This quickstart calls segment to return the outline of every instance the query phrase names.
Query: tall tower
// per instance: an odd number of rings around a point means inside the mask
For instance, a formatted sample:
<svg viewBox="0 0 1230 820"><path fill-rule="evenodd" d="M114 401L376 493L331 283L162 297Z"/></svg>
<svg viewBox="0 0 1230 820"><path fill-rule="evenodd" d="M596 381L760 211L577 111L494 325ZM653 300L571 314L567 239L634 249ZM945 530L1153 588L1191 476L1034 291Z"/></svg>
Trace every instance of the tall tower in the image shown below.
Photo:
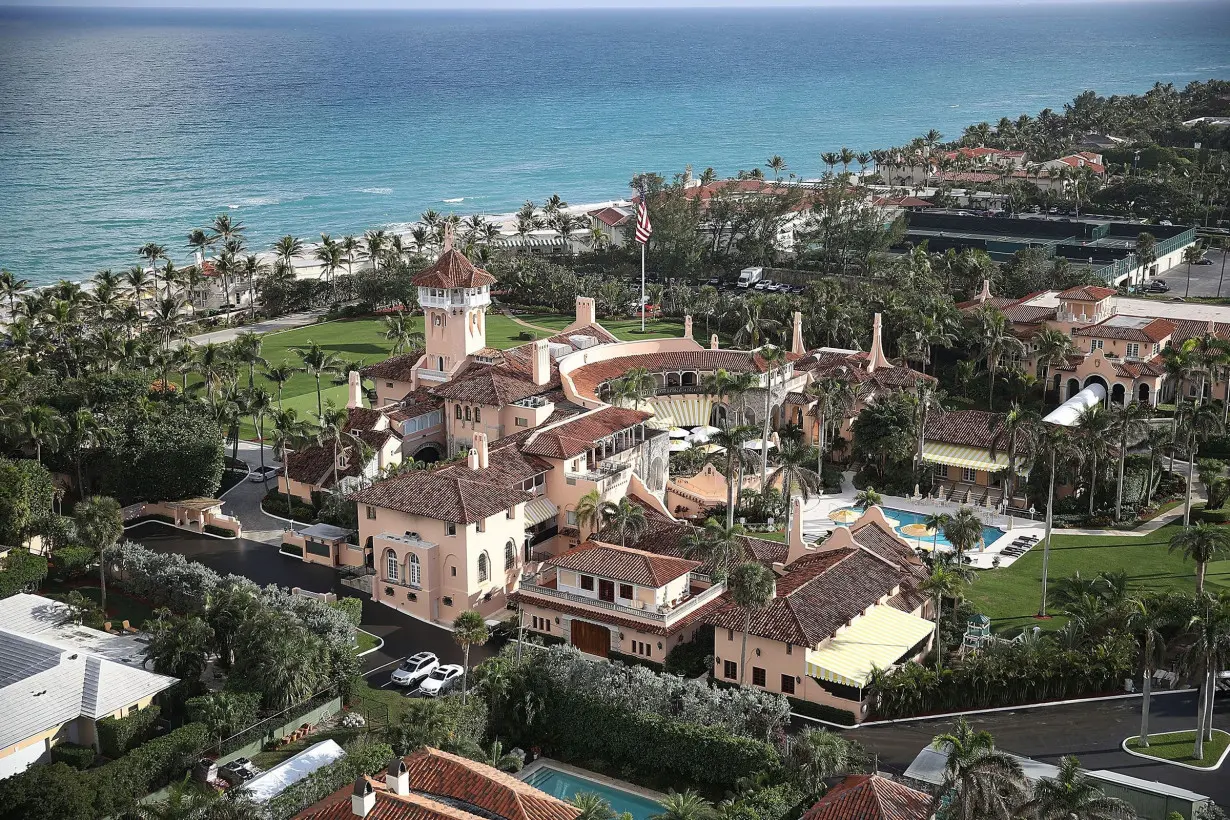
<svg viewBox="0 0 1230 820"><path fill-rule="evenodd" d="M419 301L425 315L426 357L417 373L419 380L431 384L445 382L468 357L485 346L485 312L490 303L490 287L496 280L491 274L473 265L464 254L451 247L451 234L446 237L444 250L435 264L415 276L411 282L417 286Z"/></svg>

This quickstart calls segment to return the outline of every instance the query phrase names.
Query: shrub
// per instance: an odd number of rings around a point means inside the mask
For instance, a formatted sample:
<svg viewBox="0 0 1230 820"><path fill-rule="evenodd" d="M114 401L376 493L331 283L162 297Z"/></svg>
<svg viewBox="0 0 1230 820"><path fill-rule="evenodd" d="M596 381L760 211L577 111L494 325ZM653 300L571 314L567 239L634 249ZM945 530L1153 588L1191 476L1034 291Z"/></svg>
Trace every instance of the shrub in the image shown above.
<svg viewBox="0 0 1230 820"><path fill-rule="evenodd" d="M205 525L203 531L208 534L224 537L235 537L236 533L233 529L215 526L213 525Z"/></svg>
<svg viewBox="0 0 1230 820"><path fill-rule="evenodd" d="M135 748L126 755L90 771L95 779L97 817L115 815L127 809L132 802L180 777L209 743L207 728L197 723L190 723Z"/></svg>
<svg viewBox="0 0 1230 820"><path fill-rule="evenodd" d="M259 713L260 697L258 693L222 691L189 698L185 702L185 715L190 722L199 723L208 727L215 739L223 739L255 723Z"/></svg>
<svg viewBox="0 0 1230 820"><path fill-rule="evenodd" d="M523 341L534 341L536 337L534 333L527 330L519 332L517 339Z"/></svg>
<svg viewBox="0 0 1230 820"><path fill-rule="evenodd" d="M664 666L664 672L688 678L695 678L705 674L712 668L714 628L708 624L698 629L691 641L678 644L669 651Z"/></svg>
<svg viewBox="0 0 1230 820"><path fill-rule="evenodd" d="M144 742L153 734L161 710L157 705L151 705L145 708L137 710L122 718L106 717L96 722L100 752L105 756L113 759L118 758L133 748Z"/></svg>
<svg viewBox="0 0 1230 820"><path fill-rule="evenodd" d="M204 408L186 403L161 403L161 410L147 415L130 412L127 418L121 417L114 426L122 431L120 436L107 444L91 457L90 473L100 477L102 493L114 497L121 502L175 500L194 497L212 497L220 487L224 454L222 431Z"/></svg>
<svg viewBox="0 0 1230 820"><path fill-rule="evenodd" d="M284 820L357 779L362 774L372 775L385 767L394 756L393 748L386 743L361 740L349 746L346 755L333 763L319 769L294 784L268 802L265 808L268 816L274 820Z"/></svg>
<svg viewBox="0 0 1230 820"><path fill-rule="evenodd" d="M788 698L792 711L800 715L841 725L854 726L857 721L856 716L850 711L793 697Z"/></svg>
<svg viewBox="0 0 1230 820"><path fill-rule="evenodd" d="M661 671L663 668L663 663L639 656L616 651L609 651L608 660L613 663L617 662L629 666L641 666L656 671Z"/></svg>
<svg viewBox="0 0 1230 820"><path fill-rule="evenodd" d="M261 505L264 512L283 518L293 518L298 521L307 522L313 522L316 518L316 511L314 507L293 496L291 498L290 512L288 512L285 494L277 491L271 491L263 497Z"/></svg>
<svg viewBox="0 0 1230 820"><path fill-rule="evenodd" d="M56 762L63 762L76 769L80 770L89 769L96 757L96 750L91 746L63 742L51 747L51 761Z"/></svg>
<svg viewBox="0 0 1230 820"><path fill-rule="evenodd" d="M56 578L63 580L69 580L79 577L85 573L94 562L95 558L95 552L87 547L79 546L67 546L52 551L51 555L52 559L51 563Z"/></svg>
<svg viewBox="0 0 1230 820"><path fill-rule="evenodd" d="M347 597L342 598L330 603L329 606L344 613L355 627L359 626L362 620L362 602L360 598Z"/></svg>
<svg viewBox="0 0 1230 820"><path fill-rule="evenodd" d="M783 783L776 785L754 790L746 794L742 799L744 806L756 820L781 820L788 817L798 817L807 806L801 804L807 798L794 783Z"/></svg>
<svg viewBox="0 0 1230 820"><path fill-rule="evenodd" d="M5 558L0 559L0 598L7 597L26 589L35 587L47 576L48 562L44 556L34 555L25 549L13 548Z"/></svg>
<svg viewBox="0 0 1230 820"><path fill-rule="evenodd" d="M280 547L280 551L283 553L290 554L301 558L303 554L303 547L292 543L283 542Z"/></svg>

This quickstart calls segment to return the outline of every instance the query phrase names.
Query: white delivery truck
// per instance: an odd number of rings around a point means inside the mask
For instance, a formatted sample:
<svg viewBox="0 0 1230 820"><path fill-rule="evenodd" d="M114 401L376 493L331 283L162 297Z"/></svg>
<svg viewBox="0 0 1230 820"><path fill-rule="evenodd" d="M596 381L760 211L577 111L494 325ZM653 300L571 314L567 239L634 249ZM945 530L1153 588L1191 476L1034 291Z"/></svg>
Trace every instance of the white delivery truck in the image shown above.
<svg viewBox="0 0 1230 820"><path fill-rule="evenodd" d="M747 289L752 287L762 279L764 271L763 267L750 267L742 270L737 283L737 287L741 289Z"/></svg>

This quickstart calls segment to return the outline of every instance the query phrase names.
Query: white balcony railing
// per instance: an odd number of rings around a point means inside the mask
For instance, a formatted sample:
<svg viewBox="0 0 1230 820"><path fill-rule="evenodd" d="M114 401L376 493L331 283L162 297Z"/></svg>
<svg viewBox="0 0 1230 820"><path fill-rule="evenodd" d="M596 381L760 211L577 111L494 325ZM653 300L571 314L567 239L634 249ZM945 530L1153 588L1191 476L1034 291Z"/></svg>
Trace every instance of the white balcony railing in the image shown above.
<svg viewBox="0 0 1230 820"><path fill-rule="evenodd" d="M427 289L420 289L419 296L420 305L424 308L436 308L443 309L483 307L490 305L490 295L486 289L468 293L462 290L453 290L442 292L432 292Z"/></svg>
<svg viewBox="0 0 1230 820"><path fill-rule="evenodd" d="M717 598L726 590L724 584L716 584L692 596L673 606L668 605L640 608L616 601L608 601L539 585L536 575L524 575L518 590L525 594L536 595L566 601L570 603L625 614L668 626Z"/></svg>
<svg viewBox="0 0 1230 820"><path fill-rule="evenodd" d="M417 370L418 377L422 380L442 382L448 380L448 374L446 371L423 368Z"/></svg>

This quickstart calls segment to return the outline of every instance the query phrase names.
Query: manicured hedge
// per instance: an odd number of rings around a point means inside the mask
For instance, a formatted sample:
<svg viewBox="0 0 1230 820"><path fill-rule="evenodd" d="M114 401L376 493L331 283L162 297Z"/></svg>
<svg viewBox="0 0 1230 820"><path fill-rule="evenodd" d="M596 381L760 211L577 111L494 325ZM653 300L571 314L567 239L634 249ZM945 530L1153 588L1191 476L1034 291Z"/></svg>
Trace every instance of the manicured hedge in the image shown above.
<svg viewBox="0 0 1230 820"><path fill-rule="evenodd" d="M29 587L38 585L46 577L48 569L47 557L31 554L27 549L13 548L0 562L0 598L8 597Z"/></svg>
<svg viewBox="0 0 1230 820"><path fill-rule="evenodd" d="M856 716L850 711L793 697L787 697L792 711L800 715L846 726L854 726L857 721Z"/></svg>
<svg viewBox="0 0 1230 820"><path fill-rule="evenodd" d="M629 666L643 666L652 670L660 672L663 668L663 664L640 656L628 654L616 651L609 651L608 660L612 662L620 662Z"/></svg>
<svg viewBox="0 0 1230 820"><path fill-rule="evenodd" d="M205 533L225 537L235 537L236 533L233 529L220 527L212 525L205 525L203 529Z"/></svg>
<svg viewBox="0 0 1230 820"><path fill-rule="evenodd" d="M91 746L63 742L52 747L50 755L53 762L63 762L76 769L82 770L90 768L96 757L96 750Z"/></svg>
<svg viewBox="0 0 1230 820"><path fill-rule="evenodd" d="M280 552L287 554L293 555L301 558L303 554L303 547L298 545L286 542L280 544Z"/></svg>
<svg viewBox="0 0 1230 820"><path fill-rule="evenodd" d="M372 775L386 767L395 756L392 747L385 743L360 742L348 747L346 756L314 772L289 787L266 804L266 813L274 820L284 820L354 781L362 774Z"/></svg>
<svg viewBox="0 0 1230 820"><path fill-rule="evenodd" d="M145 742L154 732L161 708L156 705L151 705L145 708L135 711L123 718L106 717L96 722L100 752L105 756L114 759L123 755L131 749Z"/></svg>
<svg viewBox="0 0 1230 820"><path fill-rule="evenodd" d="M95 779L97 816L111 816L127 809L132 802L183 776L209 742L208 731L203 724L189 723L163 736L151 740L120 758L90 771Z"/></svg>
<svg viewBox="0 0 1230 820"><path fill-rule="evenodd" d="M360 598L345 597L330 603L329 606L345 613L355 627L360 625L362 618L362 602Z"/></svg>

